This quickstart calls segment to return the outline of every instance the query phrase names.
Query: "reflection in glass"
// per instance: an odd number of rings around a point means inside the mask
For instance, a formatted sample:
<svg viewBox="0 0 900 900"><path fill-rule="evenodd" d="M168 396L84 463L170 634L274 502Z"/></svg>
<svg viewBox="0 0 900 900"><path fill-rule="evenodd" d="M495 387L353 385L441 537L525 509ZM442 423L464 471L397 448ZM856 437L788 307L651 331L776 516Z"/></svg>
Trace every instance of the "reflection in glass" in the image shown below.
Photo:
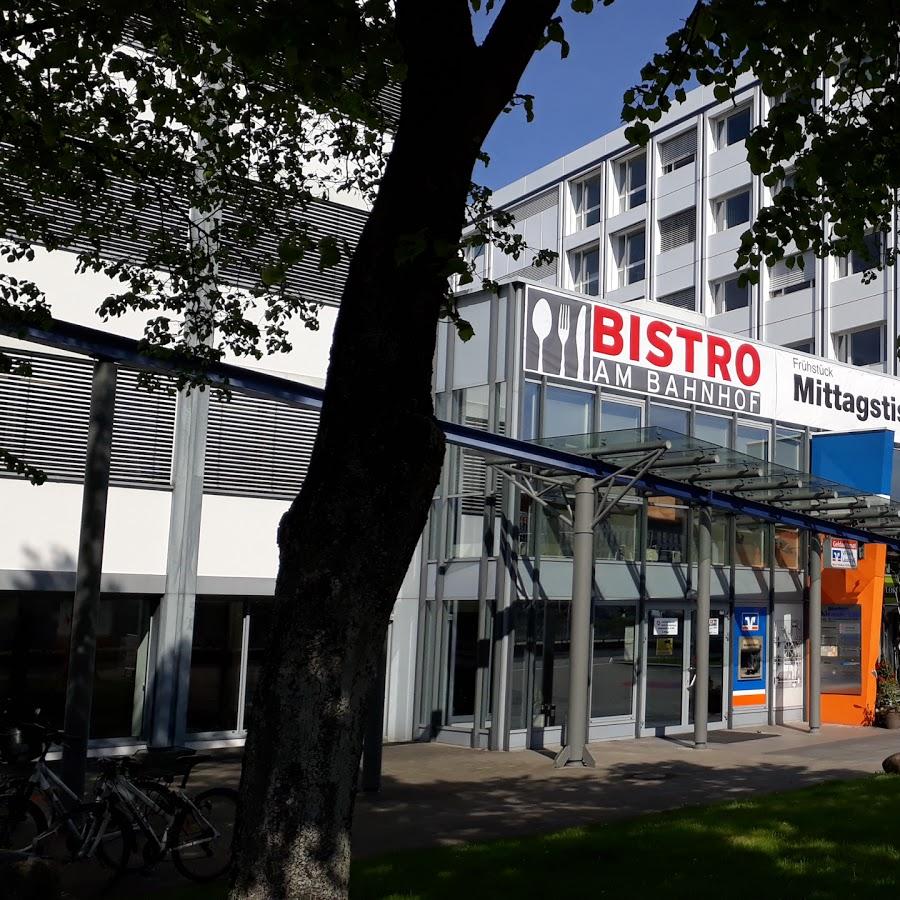
<svg viewBox="0 0 900 900"><path fill-rule="evenodd" d="M685 435L689 434L688 415L687 410L655 403L651 403L649 410L649 426L654 427L661 427Z"/></svg>
<svg viewBox="0 0 900 900"><path fill-rule="evenodd" d="M608 431L640 428L642 420L642 407L635 404L608 399L604 397L601 401L600 408L601 414L600 425L601 431Z"/></svg>
<svg viewBox="0 0 900 900"><path fill-rule="evenodd" d="M474 711L477 658L478 605L476 600L460 600L449 603L451 628L451 639L449 643L448 676L448 698L449 722L472 722Z"/></svg>
<svg viewBox="0 0 900 900"><path fill-rule="evenodd" d="M694 437L722 447L730 447L730 436L731 420L721 416L707 414L698 412L695 416L694 423Z"/></svg>
<svg viewBox="0 0 900 900"><path fill-rule="evenodd" d="M647 562L659 561L677 563L685 562L687 546L687 508L677 504L676 499L669 497L653 497L648 500L647 519Z"/></svg>
<svg viewBox="0 0 900 900"><path fill-rule="evenodd" d="M764 568L768 566L768 556L767 549L770 530L768 524L750 519L736 518L735 539L736 565L758 568Z"/></svg>
<svg viewBox="0 0 900 900"><path fill-rule="evenodd" d="M72 602L70 594L26 592L0 595L0 701L11 700L13 709L24 715L31 714L40 707L42 718L54 727L62 728L63 722Z"/></svg>
<svg viewBox="0 0 900 900"><path fill-rule="evenodd" d="M597 560L619 560L632 561L637 559L641 505L620 503L595 528L594 552Z"/></svg>
<svg viewBox="0 0 900 900"><path fill-rule="evenodd" d="M636 614L634 606L607 606L594 602L594 615L591 687L591 717L632 716L633 710L635 675Z"/></svg>
<svg viewBox="0 0 900 900"><path fill-rule="evenodd" d="M739 423L737 427L735 449L740 452L764 461L769 461L769 430L765 428Z"/></svg>
<svg viewBox="0 0 900 900"><path fill-rule="evenodd" d="M780 525L774 525L775 568L779 568L796 570L800 569L800 533L798 529Z"/></svg>
<svg viewBox="0 0 900 900"><path fill-rule="evenodd" d="M711 525L711 565L730 565L730 552L729 530L730 516L726 513L713 511ZM698 517L695 513L693 518L692 537L692 557L696 564L699 559L699 534Z"/></svg>
<svg viewBox="0 0 900 900"><path fill-rule="evenodd" d="M237 708L243 627L243 602L239 599L198 597L195 604L194 626L191 656L189 696L187 714L187 728L189 732L229 731L237 728Z"/></svg>
<svg viewBox="0 0 900 900"><path fill-rule="evenodd" d="M245 727L253 702L255 692L266 651L268 638L272 625L274 606L273 601L267 598L251 600L249 604L249 623L248 646L246 669L245 704Z"/></svg>
<svg viewBox="0 0 900 900"><path fill-rule="evenodd" d="M526 714L527 697L529 626L532 608L519 600L514 607L513 618L515 632L514 639L512 669L510 679L511 683L510 720L512 729L523 729L527 727Z"/></svg>
<svg viewBox="0 0 900 900"><path fill-rule="evenodd" d="M711 610L707 629L709 646L708 714L709 722L722 721L724 709L723 701L724 693L724 653L725 613L717 610ZM698 636L697 619L696 613L692 611L691 666L696 667L696 641ZM689 722L694 723L694 709L695 693L692 689L689 693Z"/></svg>
<svg viewBox="0 0 900 900"><path fill-rule="evenodd" d="M540 505L537 525L538 529L538 553L542 556L571 558L573 554L573 528L570 523L563 520L562 514L567 514L561 509L548 509Z"/></svg>
<svg viewBox="0 0 900 900"><path fill-rule="evenodd" d="M535 440L538 436L539 408L540 384L526 381L524 385L523 396L523 404L522 439L527 440Z"/></svg>
<svg viewBox="0 0 900 900"><path fill-rule="evenodd" d="M572 390L555 386L548 386L545 397L543 437L549 437L590 433L592 429L594 395L586 392Z"/></svg>
<svg viewBox="0 0 900 900"><path fill-rule="evenodd" d="M679 610L649 610L645 713L645 726L652 727L678 725L682 723L684 626L684 613Z"/></svg>
<svg viewBox="0 0 900 900"><path fill-rule="evenodd" d="M775 434L775 463L800 471L803 471L803 450L804 432L778 427Z"/></svg>
<svg viewBox="0 0 900 900"><path fill-rule="evenodd" d="M157 600L133 595L104 596L101 600L97 622L94 695L91 710L91 736L95 738L130 736L137 737L141 732L143 704L143 688L145 683L151 609Z"/></svg>

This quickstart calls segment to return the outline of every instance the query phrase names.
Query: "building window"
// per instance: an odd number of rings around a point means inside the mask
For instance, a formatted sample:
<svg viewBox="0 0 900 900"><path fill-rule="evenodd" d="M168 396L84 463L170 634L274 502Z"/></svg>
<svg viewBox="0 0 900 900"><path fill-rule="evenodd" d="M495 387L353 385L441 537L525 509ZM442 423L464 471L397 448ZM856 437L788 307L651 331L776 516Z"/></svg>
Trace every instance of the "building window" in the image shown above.
<svg viewBox="0 0 900 900"><path fill-rule="evenodd" d="M815 285L815 261L812 253L805 253L800 258L795 260L792 268L788 267L785 260L781 260L769 269L770 296L774 297L789 294L810 288ZM799 259L803 261L802 268Z"/></svg>
<svg viewBox="0 0 900 900"><path fill-rule="evenodd" d="M657 302L674 307L689 310L696 310L696 305L695 290L693 286L685 289L658 297Z"/></svg>
<svg viewBox="0 0 900 900"><path fill-rule="evenodd" d="M814 355L814 345L812 340L798 342L784 345L787 349L807 354Z"/></svg>
<svg viewBox="0 0 900 900"><path fill-rule="evenodd" d="M601 185L600 176L597 175L577 182L573 186L573 199L575 211L575 227L577 231L596 224L601 220Z"/></svg>
<svg viewBox="0 0 900 900"><path fill-rule="evenodd" d="M660 251L664 252L694 242L696 233L696 211L693 207L659 221L660 243Z"/></svg>
<svg viewBox="0 0 900 900"><path fill-rule="evenodd" d="M578 391L556 386L547 386L545 398L543 432L543 437L550 437L586 434L592 432L594 395L584 391Z"/></svg>
<svg viewBox="0 0 900 900"><path fill-rule="evenodd" d="M836 334L834 338L836 356L839 361L857 366L871 366L882 367L885 358L884 347L884 327L879 325L869 328Z"/></svg>
<svg viewBox="0 0 900 900"><path fill-rule="evenodd" d="M618 273L617 286L621 287L641 281L645 278L645 233L643 228L631 232L615 236L614 241L614 250Z"/></svg>
<svg viewBox="0 0 900 900"><path fill-rule="evenodd" d="M738 275L715 282L711 285L715 315L719 315L729 311L749 307L749 284L740 286Z"/></svg>
<svg viewBox="0 0 900 900"><path fill-rule="evenodd" d="M642 153L617 164L617 181L620 197L620 212L634 208L646 202L646 178L647 172L646 155Z"/></svg>
<svg viewBox="0 0 900 900"><path fill-rule="evenodd" d="M611 431L640 428L642 423L642 406L634 403L609 399L604 397L601 401L600 408L601 416L600 427L603 432Z"/></svg>
<svg viewBox="0 0 900 900"><path fill-rule="evenodd" d="M600 255L599 246L592 246L575 252L572 257L572 267L575 290L581 293L597 297L600 293Z"/></svg>
<svg viewBox="0 0 900 900"><path fill-rule="evenodd" d="M713 212L716 230L720 232L739 225L749 222L750 218L750 191L746 189L726 197L719 198L713 201Z"/></svg>
<svg viewBox="0 0 900 900"><path fill-rule="evenodd" d="M848 257L837 257L838 278L842 278L850 274L860 274L875 268L882 260L882 234L878 232L873 232L865 236L864 240L865 252L853 250Z"/></svg>
<svg viewBox="0 0 900 900"><path fill-rule="evenodd" d="M660 144L660 163L663 174L667 174L694 162L696 157L697 139L696 130L691 130Z"/></svg>
<svg viewBox="0 0 900 900"><path fill-rule="evenodd" d="M744 107L718 119L714 122L716 148L720 150L746 139L751 129L751 107L748 105Z"/></svg>

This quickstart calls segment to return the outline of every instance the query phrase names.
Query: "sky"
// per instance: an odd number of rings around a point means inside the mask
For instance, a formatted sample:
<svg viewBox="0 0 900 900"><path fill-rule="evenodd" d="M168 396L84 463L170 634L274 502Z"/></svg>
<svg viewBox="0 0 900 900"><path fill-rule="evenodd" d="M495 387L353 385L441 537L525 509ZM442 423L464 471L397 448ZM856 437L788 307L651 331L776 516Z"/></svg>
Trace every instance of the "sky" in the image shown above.
<svg viewBox="0 0 900 900"><path fill-rule="evenodd" d="M640 81L639 71L655 52L665 49L665 38L683 24L694 5L694 0L618 0L609 7L600 6L589 16L571 13L568 0L562 0L560 8L571 49L568 57L561 61L558 44L550 44L533 58L520 83L518 92L535 94L535 120L528 125L521 107L499 117L484 146L492 160L486 170L479 163L474 180L495 190L620 126L623 92ZM485 23L476 16L476 30L482 31Z"/></svg>

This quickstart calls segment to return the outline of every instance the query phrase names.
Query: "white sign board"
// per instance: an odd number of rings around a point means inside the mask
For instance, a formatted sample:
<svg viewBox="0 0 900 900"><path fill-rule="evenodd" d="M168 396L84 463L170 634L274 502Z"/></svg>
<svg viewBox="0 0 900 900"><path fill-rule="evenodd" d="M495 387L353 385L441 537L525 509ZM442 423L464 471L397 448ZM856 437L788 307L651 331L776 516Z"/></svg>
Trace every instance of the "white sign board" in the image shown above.
<svg viewBox="0 0 900 900"><path fill-rule="evenodd" d="M900 435L900 380L895 378L725 334L719 334L687 323L528 285L526 293L523 358L525 371L677 401L689 402L831 431L887 428Z"/></svg>
<svg viewBox="0 0 900 900"><path fill-rule="evenodd" d="M679 631L678 624L678 618L655 618L653 621L653 636L677 636Z"/></svg>
<svg viewBox="0 0 900 900"><path fill-rule="evenodd" d="M719 636L719 617L709 617L709 624L708 628L710 636Z"/></svg>
<svg viewBox="0 0 900 900"><path fill-rule="evenodd" d="M839 569L856 569L858 564L858 541L833 537L826 542L825 552L823 556L826 568Z"/></svg>

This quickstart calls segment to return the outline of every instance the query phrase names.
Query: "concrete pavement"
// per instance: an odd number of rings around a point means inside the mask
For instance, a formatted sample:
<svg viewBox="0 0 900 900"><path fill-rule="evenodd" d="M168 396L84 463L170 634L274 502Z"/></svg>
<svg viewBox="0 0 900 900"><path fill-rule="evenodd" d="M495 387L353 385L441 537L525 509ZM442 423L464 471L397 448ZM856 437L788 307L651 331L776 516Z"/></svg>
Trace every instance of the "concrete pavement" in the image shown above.
<svg viewBox="0 0 900 900"><path fill-rule="evenodd" d="M830 780L860 777L881 771L881 760L900 749L900 731L825 725L820 733L812 736L800 724L711 732L708 749L695 751L688 738L625 740L590 745L598 768L553 769L552 754L528 751L493 753L430 743L391 744L384 749L383 786L380 795L359 795L354 828L354 856L363 857L395 850L476 841L585 825L688 805L703 804L756 793L792 789ZM129 875L106 897L129 897L151 893L164 896L167 888L184 883L167 862L150 874ZM197 790L216 784L238 784L240 759L233 751L196 770L191 785ZM72 896L90 897L90 878L84 873L68 885Z"/></svg>

